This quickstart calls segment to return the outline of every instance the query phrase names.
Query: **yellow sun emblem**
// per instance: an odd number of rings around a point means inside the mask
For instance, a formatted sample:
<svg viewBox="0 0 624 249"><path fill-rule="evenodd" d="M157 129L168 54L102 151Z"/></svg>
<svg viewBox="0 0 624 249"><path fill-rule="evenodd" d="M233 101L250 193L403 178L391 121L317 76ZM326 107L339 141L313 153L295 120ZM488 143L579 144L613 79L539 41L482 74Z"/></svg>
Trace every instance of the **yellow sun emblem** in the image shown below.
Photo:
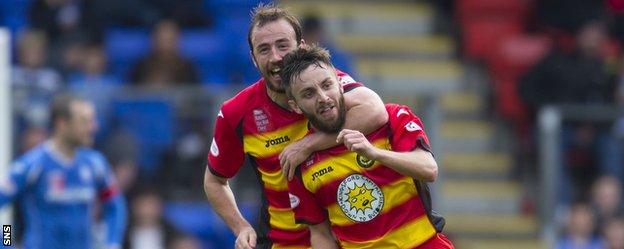
<svg viewBox="0 0 624 249"><path fill-rule="evenodd" d="M366 188L365 184L360 185L362 186L355 185L353 189L350 189L350 192L348 193L349 201L351 204L351 210L356 209L356 211L363 211L367 209L372 209L372 202L378 199L372 195L372 189Z"/></svg>

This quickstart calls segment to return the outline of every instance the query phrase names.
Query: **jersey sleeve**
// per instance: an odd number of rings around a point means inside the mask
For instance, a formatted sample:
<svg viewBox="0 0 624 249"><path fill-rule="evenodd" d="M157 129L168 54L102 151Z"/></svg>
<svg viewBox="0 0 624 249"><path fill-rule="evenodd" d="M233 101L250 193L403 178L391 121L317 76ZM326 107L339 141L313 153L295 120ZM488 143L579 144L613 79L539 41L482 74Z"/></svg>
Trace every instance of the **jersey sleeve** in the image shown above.
<svg viewBox="0 0 624 249"><path fill-rule="evenodd" d="M321 223L327 219L327 213L318 203L315 198L313 193L306 189L299 174L299 176L294 176L293 180L289 181L288 184L290 194L291 202L291 208L293 209L296 223L304 224L313 225Z"/></svg>
<svg viewBox="0 0 624 249"><path fill-rule="evenodd" d="M34 183L37 179L41 171L41 167L37 165L18 160L11 165L10 170L7 175L0 178L0 207L1 207L12 201L17 195L30 185Z"/></svg>
<svg viewBox="0 0 624 249"><path fill-rule="evenodd" d="M344 92L348 92L358 87L365 86L360 82L358 82L354 80L351 76L346 73L339 70L336 70L339 81L343 88Z"/></svg>
<svg viewBox="0 0 624 249"><path fill-rule="evenodd" d="M234 128L229 120L231 117L221 109L217 117L215 123L214 134L208 154L208 169L217 176L225 178L231 178L237 173L242 166L244 161L244 150L241 135L237 133L235 125Z"/></svg>
<svg viewBox="0 0 624 249"><path fill-rule="evenodd" d="M393 104L386 104L386 109L388 110L389 118L389 123L392 136L392 140L391 143L394 151L403 152L408 151L412 151L417 148L432 152L430 147L429 140L424 130L424 126L419 117L415 115L409 107L403 105Z"/></svg>
<svg viewBox="0 0 624 249"><path fill-rule="evenodd" d="M98 152L94 152L91 159L94 166L96 186L98 193L99 198L102 202L106 202L115 196L120 194L114 175L108 162L104 156Z"/></svg>

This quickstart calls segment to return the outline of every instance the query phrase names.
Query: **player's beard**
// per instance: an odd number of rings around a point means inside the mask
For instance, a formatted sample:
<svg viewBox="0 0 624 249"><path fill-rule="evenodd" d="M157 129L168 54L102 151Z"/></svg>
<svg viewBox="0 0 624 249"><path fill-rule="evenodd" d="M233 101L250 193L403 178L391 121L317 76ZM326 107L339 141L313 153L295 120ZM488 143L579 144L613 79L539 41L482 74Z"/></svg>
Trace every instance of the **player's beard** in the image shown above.
<svg viewBox="0 0 624 249"><path fill-rule="evenodd" d="M281 77L279 82L275 82L270 79L274 78L270 75L272 75L268 70L264 70L261 72L264 79L267 87L272 91L281 94L285 94L285 89L281 81Z"/></svg>
<svg viewBox="0 0 624 249"><path fill-rule="evenodd" d="M338 112L337 118L332 122L326 122L319 119L317 115L313 112L309 112L301 108L301 110L305 115L314 128L322 132L330 134L339 132L342 128L345 122L346 114L346 109L344 103L344 97L341 93L338 103L335 107L337 108Z"/></svg>

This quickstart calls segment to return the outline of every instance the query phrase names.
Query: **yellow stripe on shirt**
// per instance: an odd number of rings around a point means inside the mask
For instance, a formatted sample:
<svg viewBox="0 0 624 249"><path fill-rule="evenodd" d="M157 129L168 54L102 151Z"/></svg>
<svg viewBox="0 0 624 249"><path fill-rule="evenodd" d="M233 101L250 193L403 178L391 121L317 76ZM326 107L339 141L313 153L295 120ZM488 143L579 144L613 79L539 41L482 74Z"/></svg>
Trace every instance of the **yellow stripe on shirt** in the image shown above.
<svg viewBox="0 0 624 249"><path fill-rule="evenodd" d="M360 249L375 248L413 248L423 243L434 236L435 236L436 232L426 215L425 215L392 231L377 239L363 242L352 242L342 241L341 244L342 248L356 248Z"/></svg>
<svg viewBox="0 0 624 249"><path fill-rule="evenodd" d="M263 184L264 182L264 187L273 190L277 191L281 191L288 190L288 186L285 178L282 172L282 170L278 170L273 172L268 172L263 170L259 167L257 167L257 169L260 173Z"/></svg>
<svg viewBox="0 0 624 249"><path fill-rule="evenodd" d="M291 231L295 231L305 229L307 225L300 224L296 224L293 211L289 208L282 209L269 206L268 210L270 217L270 223L271 227L283 230Z"/></svg>
<svg viewBox="0 0 624 249"><path fill-rule="evenodd" d="M344 178L351 174L363 172L365 170L371 170L381 165L379 162L375 161L371 167L365 169L359 166L356 161L357 153L349 151L340 155L333 156L316 163L302 174L302 179L306 188L312 193L316 193L324 184L332 182L336 180ZM376 147L386 149L390 149L390 144L388 139L384 137L376 140L371 143ZM331 174L323 175L322 179L316 180L314 174L320 170L329 168L329 167L333 168Z"/></svg>
<svg viewBox="0 0 624 249"><path fill-rule="evenodd" d="M307 120L303 120L271 132L252 134L248 134L243 137L244 145L244 151L254 157L259 158L264 158L278 154L289 144L303 137L307 134L308 130L307 126L308 122Z"/></svg>

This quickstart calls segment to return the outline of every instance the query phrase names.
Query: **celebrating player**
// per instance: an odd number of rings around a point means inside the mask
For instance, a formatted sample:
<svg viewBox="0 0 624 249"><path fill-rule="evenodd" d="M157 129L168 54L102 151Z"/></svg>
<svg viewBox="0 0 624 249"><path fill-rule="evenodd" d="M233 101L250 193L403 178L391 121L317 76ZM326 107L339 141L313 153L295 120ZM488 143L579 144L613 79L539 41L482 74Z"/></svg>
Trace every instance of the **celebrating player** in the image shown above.
<svg viewBox="0 0 624 249"><path fill-rule="evenodd" d="M349 120L345 113L343 92L327 51L318 47L304 46L285 56L281 76L292 109L306 116L315 132L333 133L340 131L337 140L344 144L314 153L298 168L295 178L289 182L289 189L299 202L292 205L298 223L309 224L314 248L379 248L454 248L441 232L444 225L444 219L432 211L429 190L426 183L436 180L438 169L437 164L430 151L428 140L420 120L408 107L394 104L385 105L389 116L389 122L367 136L358 131L342 129L343 123Z"/></svg>
<svg viewBox="0 0 624 249"><path fill-rule="evenodd" d="M213 140L210 148L204 186L207 197L215 211L221 216L237 236L235 248L306 248L310 246L308 226L295 224L294 215L290 207L297 200L289 197L286 176L280 168L280 159L285 166L285 172L289 171L289 165L295 165L306 159L312 151L328 148L336 145L336 134L315 133L307 136L307 121L305 117L290 110L279 73L282 68L282 57L304 43L300 24L295 17L283 9L272 6L259 6L254 11L248 34L248 40L252 59L263 77L224 103L217 117ZM338 79L345 92L346 115L360 118L345 123L345 127L367 133L386 122L387 114L380 98L370 89L362 87L346 74L338 71ZM264 205L262 209L260 229L257 233L239 212L227 179L237 174L247 154L249 156L263 188Z"/></svg>
<svg viewBox="0 0 624 249"><path fill-rule="evenodd" d="M24 248L36 248L82 249L95 247L92 242L93 208L98 200L102 203L107 230L106 242L108 248L120 248L126 224L126 212L124 198L118 191L107 161L100 153L86 147L92 146L94 133L96 128L94 107L91 103L68 95L62 95L55 98L51 105L51 122L53 131L51 138L31 150L14 162L8 178L3 180L0 186L0 207L16 199L20 204L25 220Z"/></svg>

